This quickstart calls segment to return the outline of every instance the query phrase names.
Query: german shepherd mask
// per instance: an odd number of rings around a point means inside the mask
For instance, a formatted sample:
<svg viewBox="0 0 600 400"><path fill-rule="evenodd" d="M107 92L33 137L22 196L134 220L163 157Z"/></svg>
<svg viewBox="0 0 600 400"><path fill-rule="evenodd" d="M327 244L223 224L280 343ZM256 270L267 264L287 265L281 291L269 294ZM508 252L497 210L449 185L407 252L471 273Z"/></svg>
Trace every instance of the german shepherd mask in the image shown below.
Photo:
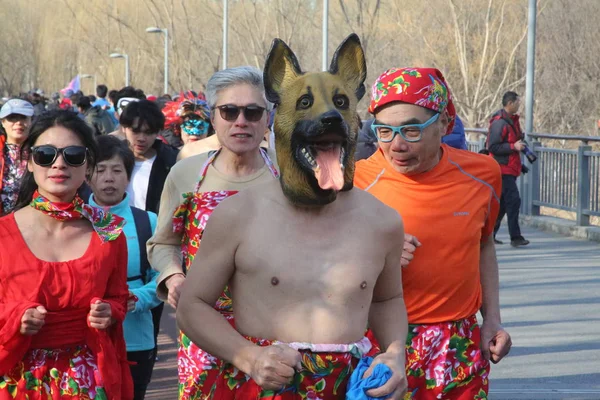
<svg viewBox="0 0 600 400"><path fill-rule="evenodd" d="M335 52L328 72L303 73L294 52L280 39L274 40L265 65L264 80L267 99L277 105L274 123L276 153L281 175L280 180L284 195L296 206L315 206L328 204L335 200L338 192L352 190L354 174L354 156L359 126L359 118L356 112L357 103L365 93L366 66L364 53L357 35L353 34L344 40Z"/></svg>

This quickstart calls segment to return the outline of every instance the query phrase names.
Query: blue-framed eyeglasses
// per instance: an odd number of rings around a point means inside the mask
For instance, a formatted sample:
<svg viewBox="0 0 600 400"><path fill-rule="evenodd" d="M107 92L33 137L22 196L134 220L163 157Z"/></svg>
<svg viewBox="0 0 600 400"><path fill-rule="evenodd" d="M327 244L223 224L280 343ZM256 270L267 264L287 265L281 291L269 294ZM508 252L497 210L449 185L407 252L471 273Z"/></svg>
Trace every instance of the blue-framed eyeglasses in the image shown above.
<svg viewBox="0 0 600 400"><path fill-rule="evenodd" d="M440 114L437 113L425 122L421 124L411 124L399 126L394 126L379 124L372 124L371 129L380 141L385 143L392 142L394 138L399 133L403 139L409 142L417 142L421 140L423 130L438 120Z"/></svg>

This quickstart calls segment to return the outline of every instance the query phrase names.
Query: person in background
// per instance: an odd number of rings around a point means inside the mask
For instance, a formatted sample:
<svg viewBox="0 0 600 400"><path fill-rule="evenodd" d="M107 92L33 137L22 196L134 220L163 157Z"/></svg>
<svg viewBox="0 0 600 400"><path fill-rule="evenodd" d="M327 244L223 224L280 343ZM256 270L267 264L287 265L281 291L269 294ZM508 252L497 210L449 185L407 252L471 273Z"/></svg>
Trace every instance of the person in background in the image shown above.
<svg viewBox="0 0 600 400"><path fill-rule="evenodd" d="M168 102L162 110L165 117L165 130L161 132L161 136L170 144L174 147L180 148L186 144L203 140L214 133L210 119L210 110L205 100L194 98L189 99L185 99L179 102Z"/></svg>
<svg viewBox="0 0 600 400"><path fill-rule="evenodd" d="M53 92L55 93L52 93L49 101L46 107L47 112L48 111L54 111L60 109L59 104L60 106L60 94L57 92Z"/></svg>
<svg viewBox="0 0 600 400"><path fill-rule="evenodd" d="M0 353L0 399L87 399L128 400L134 397L122 328L129 294L127 286L127 247L122 218L85 204L76 192L94 167L98 149L92 129L73 112L60 110L43 114L34 121L23 148L29 150L28 169L22 184L15 212L0 219Z"/></svg>
<svg viewBox="0 0 600 400"><path fill-rule="evenodd" d="M467 144L465 131L463 121L456 115L454 122L454 126L452 132L442 137L442 143L457 149L467 150Z"/></svg>
<svg viewBox="0 0 600 400"><path fill-rule="evenodd" d="M63 110L68 110L73 111L73 104L71 100L71 98L73 95L73 91L69 89L68 89L63 92L62 90L61 92L63 96L63 97L59 104L59 108Z"/></svg>
<svg viewBox="0 0 600 400"><path fill-rule="evenodd" d="M96 94L97 98L96 99L92 104L92 106L100 106L102 109L107 110L111 107L110 103L106 98L108 91L107 85L101 84L96 87Z"/></svg>
<svg viewBox="0 0 600 400"><path fill-rule="evenodd" d="M176 163L177 150L158 139L158 134L164 125L164 116L156 104L147 100L128 103L119 119L128 144L135 157L135 164L130 183L127 189L131 205L144 210L158 213L160 202L160 197L163 190L164 183L171 168Z"/></svg>
<svg viewBox="0 0 600 400"><path fill-rule="evenodd" d="M101 106L92 106L89 97L85 96L81 96L77 104L78 110L83 115L86 122L91 125L97 135L106 135L114 131L115 127L108 112L101 108Z"/></svg>
<svg viewBox="0 0 600 400"><path fill-rule="evenodd" d="M0 110L1 131L0 142L0 216L5 215L13 211L16 204L22 178L26 172L27 164L27 152L21 153L21 146L28 136L31 122L31 118L34 114L34 108L29 102L19 99L11 99L4 104Z"/></svg>
<svg viewBox="0 0 600 400"><path fill-rule="evenodd" d="M92 102L92 106L98 106L108 113L115 127L118 125L118 121L114 114L114 109L110 101L106 98L108 93L108 89L106 85L101 84L96 87L96 99Z"/></svg>
<svg viewBox="0 0 600 400"><path fill-rule="evenodd" d="M114 112L113 114L117 120L120 120L120 117L127 106L129 104L137 101L146 99L146 95L141 89L137 89L131 86L126 86L121 89L117 92L111 97L111 101L114 106ZM124 140L127 139L125 135L120 124L119 124L114 132L111 132L111 135L115 135Z"/></svg>
<svg viewBox="0 0 600 400"><path fill-rule="evenodd" d="M134 400L143 400L152 375L157 349L154 337L154 324L151 310L162 302L156 297L156 272L150 268L146 254L146 242L152 235L156 228L157 214L130 206L126 191L135 163L134 156L126 143L113 136L99 136L97 140L99 149L96 167L89 182L93 192L89 204L103 209L121 217L126 221L123 231L127 240L128 261L127 278L129 293L126 318L123 324L128 359L134 384Z"/></svg>
<svg viewBox="0 0 600 400"><path fill-rule="evenodd" d="M495 237L506 214L511 246L516 247L527 246L530 242L522 236L519 223L519 216L521 200L516 181L522 171L521 151L525 149L524 135L521 129L519 119L520 97L516 92L508 91L503 95L502 102L503 108L497 111L490 120L488 143L488 149L492 156L500 165L502 176L502 192L500 208L494 231L494 240L496 244L504 244Z"/></svg>
<svg viewBox="0 0 600 400"><path fill-rule="evenodd" d="M377 139L375 135L371 129L374 119L370 117L370 119L360 123L360 129L357 142L357 147L355 153L355 160L357 161L369 158L377 149Z"/></svg>
<svg viewBox="0 0 600 400"><path fill-rule="evenodd" d="M33 105L34 111L34 116L36 116L40 115L44 112L46 111L46 104L45 99L43 96L43 92L40 90L33 92L30 97L31 97L31 104Z"/></svg>
<svg viewBox="0 0 600 400"><path fill-rule="evenodd" d="M164 126L164 116L158 106L153 102L146 100L130 101L124 108L120 118L121 128L129 146L134 154L135 162L127 190L130 205L138 208L158 214L163 187L172 166L176 163L178 150L161 141L158 137L159 132ZM152 312L155 331L155 344L157 340L164 303L160 303L157 307L153 308ZM122 102L128 98L122 98L118 101Z"/></svg>

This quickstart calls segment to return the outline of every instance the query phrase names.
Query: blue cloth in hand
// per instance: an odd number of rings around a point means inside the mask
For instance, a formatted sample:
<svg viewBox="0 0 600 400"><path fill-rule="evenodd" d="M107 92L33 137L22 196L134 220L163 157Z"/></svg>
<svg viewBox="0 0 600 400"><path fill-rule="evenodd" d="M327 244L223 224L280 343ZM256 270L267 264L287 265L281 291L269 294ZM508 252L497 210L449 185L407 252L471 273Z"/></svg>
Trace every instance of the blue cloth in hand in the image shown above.
<svg viewBox="0 0 600 400"><path fill-rule="evenodd" d="M373 361L373 357L364 357L359 362L349 380L346 395L346 400L374 400L379 399L366 394L367 391L384 385L392 376L392 371L387 365L383 364L376 365L370 377L363 379L363 375L368 369Z"/></svg>

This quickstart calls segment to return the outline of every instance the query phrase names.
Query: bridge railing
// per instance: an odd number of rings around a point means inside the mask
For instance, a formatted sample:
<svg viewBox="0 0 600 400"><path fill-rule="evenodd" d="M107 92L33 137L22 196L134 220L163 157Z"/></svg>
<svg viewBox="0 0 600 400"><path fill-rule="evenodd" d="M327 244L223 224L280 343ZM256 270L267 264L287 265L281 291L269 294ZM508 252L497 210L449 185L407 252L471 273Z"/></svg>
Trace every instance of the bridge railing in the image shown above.
<svg viewBox="0 0 600 400"><path fill-rule="evenodd" d="M600 143L600 137L559 135L539 133L533 133L529 135L531 141L530 148L536 153L538 160L532 164L525 161L530 170L528 174L522 175L519 184L522 200L521 209L522 213L535 216L540 215L540 207L546 207L575 213L576 224L582 226L590 225L590 216L600 216L600 152L592 151L591 141ZM485 148L486 129L469 129L465 131L481 134L479 141L468 141L468 150L476 152ZM543 140L580 141L578 149L561 149L544 146Z"/></svg>

